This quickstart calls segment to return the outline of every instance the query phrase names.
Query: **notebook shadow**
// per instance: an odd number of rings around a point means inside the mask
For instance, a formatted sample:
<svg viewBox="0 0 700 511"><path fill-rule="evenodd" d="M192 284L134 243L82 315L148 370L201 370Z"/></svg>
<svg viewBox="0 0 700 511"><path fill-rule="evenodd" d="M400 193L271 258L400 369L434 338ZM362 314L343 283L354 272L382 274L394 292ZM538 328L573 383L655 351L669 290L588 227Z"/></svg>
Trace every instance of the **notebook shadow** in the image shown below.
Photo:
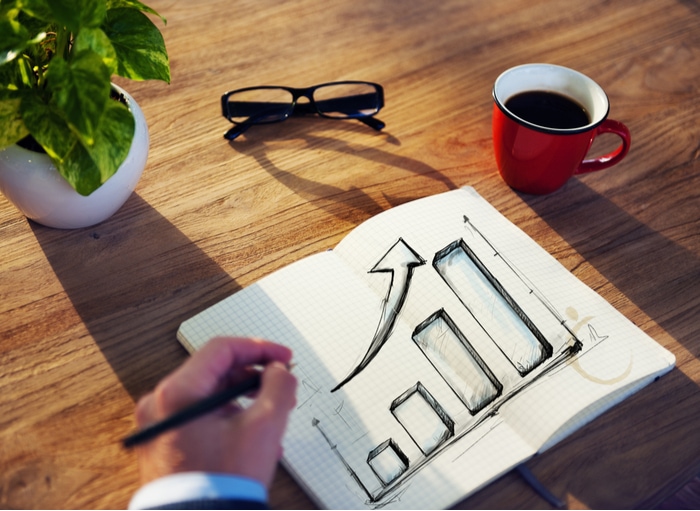
<svg viewBox="0 0 700 511"><path fill-rule="evenodd" d="M158 381L186 359L186 350L176 341L176 332L181 322L239 289L237 282L171 223L138 195L133 194L121 210L108 220L96 226L68 231L52 229L30 222L36 238L75 309L98 347L126 390L135 400L153 388Z"/></svg>
<svg viewBox="0 0 700 511"><path fill-rule="evenodd" d="M229 143L233 149L252 158L275 179L300 196L316 205L342 221L358 223L379 213L385 209L364 191L356 186L351 186L347 189L307 179L293 172L282 168L274 162L271 153L275 151L272 143L301 139L310 153L324 151L346 154L389 167L394 167L438 181L444 185L445 191L460 187L449 178L421 161L395 154L385 149L348 143L338 133L362 132L368 137L378 137L384 140L387 147L401 145L399 140L387 131L377 132L368 131L366 126L349 122L339 122L325 119L296 118L287 120L283 127L279 124L255 126L243 136ZM426 195L417 193L410 196L395 197L384 194L384 198L393 207ZM342 169L329 168L329 172L342 172Z"/></svg>
<svg viewBox="0 0 700 511"><path fill-rule="evenodd" d="M696 287L700 279L700 258L690 250L682 246L650 227L580 181L573 179L566 186L564 201L553 196L536 197L529 195L521 196L538 215L571 245L581 256L623 294L687 349L695 352L694 340L699 299L689 299L697 296ZM650 261L657 261L657 271L650 275Z"/></svg>

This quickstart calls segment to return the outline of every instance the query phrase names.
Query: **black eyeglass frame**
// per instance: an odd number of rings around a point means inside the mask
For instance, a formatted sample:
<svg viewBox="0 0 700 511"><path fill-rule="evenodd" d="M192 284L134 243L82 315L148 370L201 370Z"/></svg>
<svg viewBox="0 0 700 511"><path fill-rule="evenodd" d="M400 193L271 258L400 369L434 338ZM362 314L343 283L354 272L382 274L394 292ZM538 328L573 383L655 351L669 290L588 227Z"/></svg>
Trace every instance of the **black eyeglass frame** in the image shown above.
<svg viewBox="0 0 700 511"><path fill-rule="evenodd" d="M379 131L385 127L385 123L374 117L384 105L384 91L381 85L373 82L349 81L328 82L305 88L295 88L283 86L264 86L250 87L228 91L221 96L222 115L235 125L224 134L224 139L233 140L243 133L251 126L258 124L268 124L286 121L290 116L299 115L316 114L322 117L337 120L357 119L372 128ZM228 108L230 95L254 90L283 90L289 92L293 97L288 109L280 119L257 121L249 118L244 121L237 121L232 118ZM313 93L318 89L336 85L356 85L368 85L374 87L377 95L377 105L375 111L368 114L360 112L340 117L326 114L318 107ZM307 98L310 102L301 104L296 102L302 97Z"/></svg>

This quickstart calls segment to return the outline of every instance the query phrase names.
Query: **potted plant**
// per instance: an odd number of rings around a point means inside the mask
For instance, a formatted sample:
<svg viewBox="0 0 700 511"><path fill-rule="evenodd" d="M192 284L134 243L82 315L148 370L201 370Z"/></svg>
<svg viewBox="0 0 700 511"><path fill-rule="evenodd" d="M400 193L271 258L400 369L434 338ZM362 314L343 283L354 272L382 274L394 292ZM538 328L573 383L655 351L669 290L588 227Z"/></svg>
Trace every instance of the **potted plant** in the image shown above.
<svg viewBox="0 0 700 511"><path fill-rule="evenodd" d="M144 167L148 150L148 132L141 110L129 94L111 82L114 75L136 80L157 79L170 83L169 61L162 35L147 14L164 18L138 0L0 0L0 191L29 218L53 227L81 227L98 223L113 214L130 195ZM135 164L138 169L123 171L127 165ZM48 169L36 170L37 161Z"/></svg>

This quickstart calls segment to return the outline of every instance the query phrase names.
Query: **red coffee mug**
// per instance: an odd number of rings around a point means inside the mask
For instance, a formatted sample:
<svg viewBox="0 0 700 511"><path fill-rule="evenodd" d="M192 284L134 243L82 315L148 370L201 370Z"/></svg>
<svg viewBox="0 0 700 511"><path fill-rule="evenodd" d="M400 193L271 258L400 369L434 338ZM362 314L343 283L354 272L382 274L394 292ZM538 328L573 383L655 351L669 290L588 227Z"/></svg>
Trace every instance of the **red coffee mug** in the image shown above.
<svg viewBox="0 0 700 511"><path fill-rule="evenodd" d="M546 194L561 188L572 175L601 170L613 166L622 160L629 150L631 139L629 129L620 122L608 119L609 101L603 89L590 78L569 68L548 64L526 64L509 69L498 77L493 88L494 105L492 130L496 160L500 174L506 183L514 189L531 194ZM527 120L522 112L518 116L506 104L514 96L531 91L539 91L558 94L572 100L585 110L588 122L575 127L550 127L540 120L534 122ZM621 145L611 153L592 159L584 159L595 137L603 133L613 133L621 138Z"/></svg>

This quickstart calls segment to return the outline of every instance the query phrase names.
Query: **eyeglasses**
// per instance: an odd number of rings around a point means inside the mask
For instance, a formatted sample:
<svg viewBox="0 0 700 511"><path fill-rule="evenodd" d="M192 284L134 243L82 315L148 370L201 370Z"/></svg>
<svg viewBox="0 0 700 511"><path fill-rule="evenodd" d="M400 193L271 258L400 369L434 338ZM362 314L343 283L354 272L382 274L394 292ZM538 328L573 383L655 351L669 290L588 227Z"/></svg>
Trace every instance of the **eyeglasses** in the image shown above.
<svg viewBox="0 0 700 511"><path fill-rule="evenodd" d="M275 86L250 87L227 92L221 96L222 115L235 125L223 135L227 140L233 140L253 125L280 122L292 115L318 114L323 117L333 119L356 119L378 131L386 126L383 122L373 117L384 105L383 88L376 83L356 81L342 81L322 84L303 89ZM308 99L308 103L297 103L301 97Z"/></svg>

